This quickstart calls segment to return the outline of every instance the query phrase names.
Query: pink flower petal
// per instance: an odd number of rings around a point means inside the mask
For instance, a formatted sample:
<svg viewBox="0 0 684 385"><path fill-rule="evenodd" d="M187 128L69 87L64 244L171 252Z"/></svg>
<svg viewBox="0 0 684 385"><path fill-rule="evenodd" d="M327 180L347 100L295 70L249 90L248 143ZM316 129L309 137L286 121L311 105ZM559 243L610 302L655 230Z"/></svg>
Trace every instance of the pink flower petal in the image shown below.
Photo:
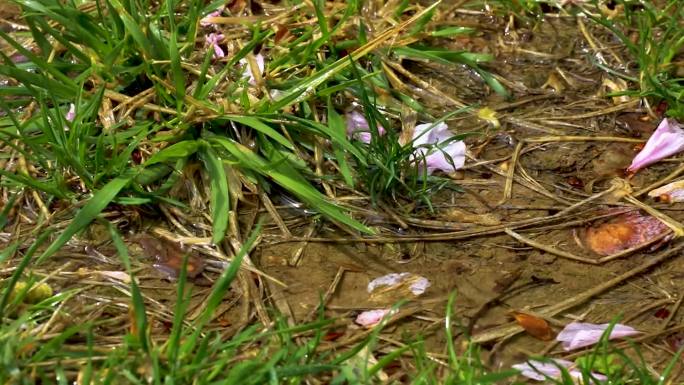
<svg viewBox="0 0 684 385"><path fill-rule="evenodd" d="M373 310L365 311L359 314L355 320L358 325L366 327L370 327L374 326L380 322L384 317L390 313L391 309L379 309Z"/></svg>
<svg viewBox="0 0 684 385"><path fill-rule="evenodd" d="M217 58L221 58L225 57L225 53L219 44L224 38L225 37L223 34L211 33L206 37L206 42L212 46L214 50L214 57Z"/></svg>
<svg viewBox="0 0 684 385"><path fill-rule="evenodd" d="M413 139L413 146L416 148L415 155L419 163L423 163L422 158L425 157L425 165L427 169L427 173L430 174L437 170L448 172L452 172L462 167L465 162L465 157L466 147L464 141L452 141L442 147L437 146L453 136L449 131L447 125L443 122L436 125L429 123L419 125L415 127ZM449 161L448 157L450 157L453 164Z"/></svg>
<svg viewBox="0 0 684 385"><path fill-rule="evenodd" d="M71 122L75 119L76 113L75 109L75 105L72 103L69 108L68 112L66 113L65 118L67 121Z"/></svg>
<svg viewBox="0 0 684 385"><path fill-rule="evenodd" d="M346 114L347 128L347 133L348 137L358 140L364 143L370 143L372 136L370 130L369 124L366 119L364 115L355 110ZM380 125L377 127L379 135L384 135L386 130Z"/></svg>
<svg viewBox="0 0 684 385"><path fill-rule="evenodd" d="M684 150L684 129L675 119L664 118L649 139L644 147L635 157L632 163L628 169L629 172L635 172L640 169L668 157L678 153Z"/></svg>
<svg viewBox="0 0 684 385"><path fill-rule="evenodd" d="M208 18L215 17L220 17L223 10L223 6L218 9L210 13L206 16L200 20L200 25L204 27L215 25L216 24L208 20Z"/></svg>
<svg viewBox="0 0 684 385"><path fill-rule="evenodd" d="M550 362L543 362L535 360L530 360L524 363L513 365L513 368L521 371L521 375L534 380L541 381L549 379L562 379L562 374L560 367L565 368L570 376L577 379L581 379L582 375L581 371L573 367L576 365L570 361L559 359L551 359ZM603 381L607 380L607 376L592 372L591 375L597 380Z"/></svg>
<svg viewBox="0 0 684 385"><path fill-rule="evenodd" d="M598 342L610 324L601 324L581 323L575 322L569 324L557 335L556 340L562 343L564 350L568 351L592 345ZM640 332L629 326L619 324L615 324L608 339L615 339L639 334Z"/></svg>

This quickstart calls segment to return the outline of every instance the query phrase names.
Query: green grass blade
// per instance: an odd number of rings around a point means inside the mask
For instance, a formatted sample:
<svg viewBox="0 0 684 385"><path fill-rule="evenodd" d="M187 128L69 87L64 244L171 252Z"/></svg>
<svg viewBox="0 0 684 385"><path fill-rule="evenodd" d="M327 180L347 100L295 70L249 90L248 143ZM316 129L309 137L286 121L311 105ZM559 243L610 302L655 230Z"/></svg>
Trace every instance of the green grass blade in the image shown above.
<svg viewBox="0 0 684 385"><path fill-rule="evenodd" d="M249 116L241 116L229 115L225 117L228 119L252 128L273 139L282 145L289 149L294 149L293 144L288 141L285 137L266 124L261 120L257 117Z"/></svg>
<svg viewBox="0 0 684 385"><path fill-rule="evenodd" d="M230 205L229 204L229 194L228 185L223 163L216 153L206 141L202 141L199 150L199 154L204 164L210 180L211 190L211 203L213 231L212 242L217 245L224 238L228 225Z"/></svg>
<svg viewBox="0 0 684 385"><path fill-rule="evenodd" d="M185 158L197 152L199 145L198 141L187 140L185 141L179 142L163 149L151 156L144 164L147 167L158 163Z"/></svg>
<svg viewBox="0 0 684 385"><path fill-rule="evenodd" d="M333 143L333 148L339 168L345 182L349 186L354 187L353 175L346 154L341 146L334 142ZM330 130L346 135L346 125L342 117L337 113L332 105L332 101L328 97L328 122Z"/></svg>
<svg viewBox="0 0 684 385"><path fill-rule="evenodd" d="M244 166L271 178L279 184L294 194L300 199L329 218L364 233L369 234L373 233L369 228L346 215L339 206L329 202L326 198L298 173L294 169L284 157L274 152L271 153L272 158L267 161L249 149L233 141L215 137L210 139L211 142L222 147L234 156Z"/></svg>

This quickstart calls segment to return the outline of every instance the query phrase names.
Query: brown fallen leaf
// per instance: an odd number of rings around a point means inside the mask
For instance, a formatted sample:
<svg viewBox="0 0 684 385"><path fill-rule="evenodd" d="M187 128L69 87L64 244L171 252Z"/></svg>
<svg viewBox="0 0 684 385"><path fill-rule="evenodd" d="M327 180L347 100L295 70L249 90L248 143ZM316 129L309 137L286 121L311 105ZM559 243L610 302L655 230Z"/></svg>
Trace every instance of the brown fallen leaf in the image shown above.
<svg viewBox="0 0 684 385"><path fill-rule="evenodd" d="M513 312L512 315L520 326L530 335L543 341L551 341L554 337L554 333L547 321L541 318L528 314L520 312Z"/></svg>
<svg viewBox="0 0 684 385"><path fill-rule="evenodd" d="M635 212L621 215L608 222L592 226L586 230L584 238L584 245L597 254L605 256L612 255L647 242L661 235L669 230L667 226L655 217L644 215L638 212Z"/></svg>
<svg viewBox="0 0 684 385"><path fill-rule="evenodd" d="M180 274L183 263L184 255L189 253L186 271L188 277L193 278L200 274L204 269L204 263L200 258L188 251L183 249L176 243L146 235L141 235L136 238L136 242L140 245L144 256L155 259L153 266L171 278L177 278Z"/></svg>

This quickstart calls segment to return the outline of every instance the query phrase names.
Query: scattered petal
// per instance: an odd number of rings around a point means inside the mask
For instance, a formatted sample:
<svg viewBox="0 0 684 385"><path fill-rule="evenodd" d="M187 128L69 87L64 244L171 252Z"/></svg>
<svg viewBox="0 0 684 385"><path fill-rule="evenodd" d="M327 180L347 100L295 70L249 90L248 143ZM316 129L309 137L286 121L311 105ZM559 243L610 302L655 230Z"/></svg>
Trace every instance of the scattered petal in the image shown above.
<svg viewBox="0 0 684 385"><path fill-rule="evenodd" d="M549 341L553 339L553 331L546 320L526 313L515 312L512 314L516 321L527 333L536 338L545 341Z"/></svg>
<svg viewBox="0 0 684 385"><path fill-rule="evenodd" d="M245 67L243 71L242 78L248 78L249 85L256 85L256 80L252 71L251 67L247 58L243 58L238 62ZM257 54L255 58L259 73L263 74L265 67L265 63L263 55Z"/></svg>
<svg viewBox="0 0 684 385"><path fill-rule="evenodd" d="M347 136L365 143L370 143L372 136L369 124L364 115L355 110L346 114L347 128ZM385 134L385 129L381 126L377 126L378 132L381 136Z"/></svg>
<svg viewBox="0 0 684 385"><path fill-rule="evenodd" d="M629 167L628 171L633 173L649 165L657 162L663 159L678 153L684 150L684 128L674 119L664 118L649 139L642 150L638 153Z"/></svg>
<svg viewBox="0 0 684 385"><path fill-rule="evenodd" d="M557 335L556 340L562 343L564 350L568 351L592 345L598 342L610 324L597 324L573 322L569 324ZM608 339L616 339L639 334L640 332L631 327L620 324L615 324Z"/></svg>
<svg viewBox="0 0 684 385"><path fill-rule="evenodd" d="M562 379L562 372L561 367L566 369L571 377L578 379L582 379L582 374L580 370L576 369L574 363L570 361L559 359L549 359L549 362L543 362L536 360L529 360L525 363L512 365L513 368L521 371L521 375L534 380L541 381L549 379ZM596 380L602 381L607 380L606 376L592 372L591 375Z"/></svg>
<svg viewBox="0 0 684 385"><path fill-rule="evenodd" d="M414 153L419 163L422 163L424 157L428 175L432 174L435 170L439 170L447 172L452 172L463 167L465 160L465 155L466 147L464 141L453 141L449 142L445 145L441 144L454 136L449 131L447 125L443 122L436 125L429 123L419 125L415 127L413 140L413 144L416 149Z"/></svg>
<svg viewBox="0 0 684 385"><path fill-rule="evenodd" d="M373 310L365 311L359 314L355 320L358 325L365 327L372 327L379 323L383 318L391 312L391 309L379 309Z"/></svg>
<svg viewBox="0 0 684 385"><path fill-rule="evenodd" d="M219 33L210 33L206 39L207 44L211 45L214 50L214 58L221 58L225 57L225 53L221 47L219 43L223 40L225 36Z"/></svg>
<svg viewBox="0 0 684 385"><path fill-rule="evenodd" d="M684 202L684 180L680 180L650 191L648 195L652 197L657 198L662 202L669 203Z"/></svg>
<svg viewBox="0 0 684 385"><path fill-rule="evenodd" d="M75 119L76 113L75 109L75 105L72 103L69 108L68 112L66 113L65 118L67 121L71 122Z"/></svg>
<svg viewBox="0 0 684 385"><path fill-rule="evenodd" d="M209 21L209 18L218 17L220 17L223 10L223 7L221 7L215 11L210 13L199 21L201 26L206 27L215 25L215 23L211 21Z"/></svg>
<svg viewBox="0 0 684 385"><path fill-rule="evenodd" d="M416 296L423 294L430 285L430 282L424 277L408 272L402 273L392 273L376 278L369 283L367 289L369 293L371 293L381 286L388 286L390 290L394 290L401 286L408 285L409 290Z"/></svg>
<svg viewBox="0 0 684 385"><path fill-rule="evenodd" d="M593 226L587 229L585 233L584 242L585 246L597 254L604 256L612 255L648 242L670 230L663 222L654 217L640 214L638 211L618 216L608 222Z"/></svg>

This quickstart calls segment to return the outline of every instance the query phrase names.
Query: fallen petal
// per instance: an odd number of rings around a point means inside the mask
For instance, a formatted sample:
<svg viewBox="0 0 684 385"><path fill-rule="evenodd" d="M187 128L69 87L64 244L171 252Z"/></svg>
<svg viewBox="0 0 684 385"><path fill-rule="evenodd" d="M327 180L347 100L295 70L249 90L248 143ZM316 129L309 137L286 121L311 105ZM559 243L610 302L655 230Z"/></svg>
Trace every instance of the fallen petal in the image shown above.
<svg viewBox="0 0 684 385"><path fill-rule="evenodd" d="M463 167L465 163L466 144L462 141L458 141L456 142L452 142L442 149L436 149L429 155L425 158L428 174L432 174L434 171L439 170L446 172L452 172Z"/></svg>
<svg viewBox="0 0 684 385"><path fill-rule="evenodd" d="M402 273L392 273L376 278L369 283L367 289L369 293L371 293L381 286L386 286L391 290L399 289L399 286L408 285L409 290L416 296L423 294L430 285L430 282L424 277L408 272L404 272Z"/></svg>
<svg viewBox="0 0 684 385"><path fill-rule="evenodd" d="M452 172L462 167L465 162L465 157L466 147L464 141L454 141L442 146L437 146L453 137L446 124L442 122L436 125L429 123L417 125L414 130L413 145L416 149L414 153L418 163L422 165L424 157L424 163L428 174L432 174L434 171L439 170L446 172Z"/></svg>
<svg viewBox="0 0 684 385"><path fill-rule="evenodd" d="M566 369L571 377L578 379L582 379L582 372L575 368L575 364L570 361L559 359L549 359L549 362L544 362L536 360L529 360L525 363L513 365L512 367L520 371L520 374L528 378L539 381L543 381L549 379L562 379L562 372L561 367ZM592 372L591 375L595 380L603 381L608 380L606 376Z"/></svg>
<svg viewBox="0 0 684 385"><path fill-rule="evenodd" d="M390 313L391 309L379 309L373 310L365 311L359 314L355 320L358 325L366 327L370 327L374 326L380 322L384 317Z"/></svg>
<svg viewBox="0 0 684 385"><path fill-rule="evenodd" d="M669 228L661 221L654 217L635 212L618 216L608 222L592 226L587 229L584 236L584 242L585 246L597 254L605 256L612 255L651 241L669 230Z"/></svg>
<svg viewBox="0 0 684 385"><path fill-rule="evenodd" d="M540 381L546 380L548 378L555 379L560 378L562 374L560 367L568 368L575 364L573 362L560 359L556 359L551 362L543 362L535 360L529 360L525 363L512 365L512 367L520 371L522 375L528 378Z"/></svg>
<svg viewBox="0 0 684 385"><path fill-rule="evenodd" d="M225 57L225 53L221 47L220 48L220 43L224 38L225 36L223 34L211 33L206 37L206 42L211 45L214 50L214 57L217 58L221 58Z"/></svg>
<svg viewBox="0 0 684 385"><path fill-rule="evenodd" d="M223 10L223 6L215 11L210 13L206 16L200 20L200 25L204 27L211 26L215 24L215 23L208 20L209 18L216 17L220 17Z"/></svg>
<svg viewBox="0 0 684 385"><path fill-rule="evenodd" d="M629 167L628 171L633 173L642 168L678 153L684 150L684 129L675 119L664 118L649 139L642 150L638 153Z"/></svg>
<svg viewBox="0 0 684 385"><path fill-rule="evenodd" d="M372 136L369 124L364 115L359 112L354 110L346 114L347 130L347 136L365 143L370 143ZM382 136L386 133L384 129L381 125L377 126L378 134Z"/></svg>
<svg viewBox="0 0 684 385"><path fill-rule="evenodd" d="M562 343L564 350L568 351L596 344L607 329L610 324L603 324L581 323L575 322L569 324L557 335L556 340ZM639 334L640 332L631 327L620 324L615 324L608 339L616 339Z"/></svg>
<svg viewBox="0 0 684 385"><path fill-rule="evenodd" d="M648 193L648 196L656 198L663 202L670 203L680 202L684 202L684 180L676 181L656 189L652 190Z"/></svg>

